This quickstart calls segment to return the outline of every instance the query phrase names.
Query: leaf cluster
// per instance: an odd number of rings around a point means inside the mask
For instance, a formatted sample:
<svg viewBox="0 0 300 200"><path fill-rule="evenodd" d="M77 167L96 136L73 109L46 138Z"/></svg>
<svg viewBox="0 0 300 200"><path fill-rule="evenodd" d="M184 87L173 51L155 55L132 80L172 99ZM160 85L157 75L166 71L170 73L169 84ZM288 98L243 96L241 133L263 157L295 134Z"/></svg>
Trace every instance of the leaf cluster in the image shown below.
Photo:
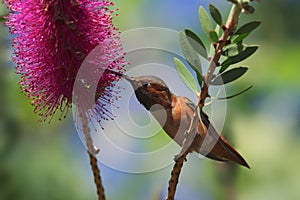
<svg viewBox="0 0 300 200"><path fill-rule="evenodd" d="M231 66L247 59L257 51L258 46L252 45L248 45L244 43L245 39L260 25L260 21L252 21L239 26L235 30L231 31L229 36L225 42L222 39L224 32L228 31L223 19L221 12L214 5L210 4L209 7L209 14L201 5L198 12L200 24L205 35L210 40L211 48L215 49L214 53L216 53L218 45L223 42L221 53L220 62L214 63L218 72L217 74L213 74L213 78L207 83L202 71L200 56L204 59L206 59L213 63L209 54L209 50L199 35L191 29L186 29L180 32L180 43L184 57L189 66L187 66L180 60L178 58L174 58L174 63L181 79L193 92L198 93L198 86L201 88L204 83L208 85L215 85L220 86L235 81L244 75L248 71L247 67L240 66L228 69ZM229 1L240 6L242 12L249 14L254 12L254 8L249 5L250 1L246 0L241 1L232 0ZM251 86L235 95L228 96L226 99L234 97L247 91L253 86ZM190 67L195 74L196 78L190 72L189 67Z"/></svg>

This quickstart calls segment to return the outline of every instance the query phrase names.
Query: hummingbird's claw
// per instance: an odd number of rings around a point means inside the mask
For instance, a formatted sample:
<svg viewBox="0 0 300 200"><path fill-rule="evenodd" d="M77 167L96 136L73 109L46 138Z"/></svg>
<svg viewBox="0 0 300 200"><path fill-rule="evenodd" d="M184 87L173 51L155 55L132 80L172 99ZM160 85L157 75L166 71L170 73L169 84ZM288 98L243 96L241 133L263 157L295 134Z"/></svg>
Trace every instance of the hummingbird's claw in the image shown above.
<svg viewBox="0 0 300 200"><path fill-rule="evenodd" d="M177 162L180 156L178 155L180 154L176 155L175 155L173 160L176 162Z"/></svg>
<svg viewBox="0 0 300 200"><path fill-rule="evenodd" d="M100 149L95 146L93 148L93 154L95 155L99 153L100 151Z"/></svg>
<svg viewBox="0 0 300 200"><path fill-rule="evenodd" d="M173 160L176 162L183 156L180 154L177 155L175 155ZM187 162L187 158L185 156L184 161Z"/></svg>

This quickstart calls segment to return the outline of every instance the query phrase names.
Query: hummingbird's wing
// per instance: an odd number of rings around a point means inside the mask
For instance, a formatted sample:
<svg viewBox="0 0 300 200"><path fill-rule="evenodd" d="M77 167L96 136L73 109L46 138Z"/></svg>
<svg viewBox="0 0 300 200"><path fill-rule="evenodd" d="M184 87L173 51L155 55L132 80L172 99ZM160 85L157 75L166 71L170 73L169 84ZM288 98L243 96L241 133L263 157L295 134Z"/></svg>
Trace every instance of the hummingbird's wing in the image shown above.
<svg viewBox="0 0 300 200"><path fill-rule="evenodd" d="M180 103L181 113L180 117L184 117L185 121L187 122L187 126L184 133L185 135L183 142L180 142L182 148L180 153L175 157L178 158L190 151L195 151L209 158L220 161L226 161L230 160L246 167L249 168L249 166L243 158L227 141L223 136L218 133L209 120L208 116L202 111L200 112L200 116L196 116L196 123L193 123L193 127L190 127L190 123L194 117L194 114L196 106L192 101L185 97L178 97ZM192 130L188 133L187 131L188 129Z"/></svg>
<svg viewBox="0 0 300 200"><path fill-rule="evenodd" d="M179 131L180 135L184 135L184 139L178 143L182 148L179 154L175 156L175 160L176 160L188 152L194 151L191 147L194 142L194 141L198 134L197 132L197 128L198 124L194 122L192 128L190 125L191 122L193 117L193 113L195 109L195 104L189 99L185 97L178 97L178 101L180 106L180 119L182 124L183 122L185 128L184 129L184 130ZM190 130L190 132L187 131Z"/></svg>
<svg viewBox="0 0 300 200"><path fill-rule="evenodd" d="M205 153L207 157L217 160L222 161L226 161L230 160L248 168L250 168L246 161L245 160L229 143L222 135L220 135L210 122L208 116L202 111L201 110L200 115L201 119L208 130L203 140L203 142L200 149L200 153ZM208 151L204 149L209 149Z"/></svg>

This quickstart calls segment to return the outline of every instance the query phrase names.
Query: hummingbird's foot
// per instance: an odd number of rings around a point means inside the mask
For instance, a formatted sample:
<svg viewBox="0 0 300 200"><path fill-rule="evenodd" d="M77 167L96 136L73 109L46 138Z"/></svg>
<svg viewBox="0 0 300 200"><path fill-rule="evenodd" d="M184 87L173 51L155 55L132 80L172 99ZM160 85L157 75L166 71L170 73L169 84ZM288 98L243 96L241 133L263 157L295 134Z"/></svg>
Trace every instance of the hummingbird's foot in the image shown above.
<svg viewBox="0 0 300 200"><path fill-rule="evenodd" d="M100 151L101 150L97 147L95 145L93 148L93 152L91 152L95 155L99 153Z"/></svg>
<svg viewBox="0 0 300 200"><path fill-rule="evenodd" d="M177 162L179 158L179 154L177 155L175 155L173 159L176 163Z"/></svg>
<svg viewBox="0 0 300 200"><path fill-rule="evenodd" d="M176 162L183 156L179 154L177 155L175 155L173 160ZM185 156L184 161L187 162L187 158Z"/></svg>

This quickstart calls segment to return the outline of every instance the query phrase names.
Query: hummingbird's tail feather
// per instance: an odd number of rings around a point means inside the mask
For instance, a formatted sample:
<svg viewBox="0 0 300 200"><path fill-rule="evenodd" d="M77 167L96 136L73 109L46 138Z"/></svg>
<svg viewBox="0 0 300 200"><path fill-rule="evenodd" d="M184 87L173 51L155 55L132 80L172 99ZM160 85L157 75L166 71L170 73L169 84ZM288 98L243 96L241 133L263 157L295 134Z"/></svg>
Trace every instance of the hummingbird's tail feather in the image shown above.
<svg viewBox="0 0 300 200"><path fill-rule="evenodd" d="M227 161L229 160L246 167L250 169L250 167L243 157L226 141L224 137L220 136L220 137L217 142L213 148L207 155L207 157L208 157L215 160L223 161ZM219 153L218 149L222 149L221 153ZM218 153L215 152L217 151Z"/></svg>
<svg viewBox="0 0 300 200"><path fill-rule="evenodd" d="M210 141L214 141L213 147L209 146L211 147L209 152L201 151L202 147L200 149L200 153L203 154L207 154L204 156L206 156L212 159L222 161L227 161L229 160L246 167L250 169L250 167L243 157L236 151L222 135L220 135L210 122L207 115L203 112L201 111L200 116L201 114L201 119L205 125L208 129L206 137L208 137ZM207 144L201 144L205 146Z"/></svg>

